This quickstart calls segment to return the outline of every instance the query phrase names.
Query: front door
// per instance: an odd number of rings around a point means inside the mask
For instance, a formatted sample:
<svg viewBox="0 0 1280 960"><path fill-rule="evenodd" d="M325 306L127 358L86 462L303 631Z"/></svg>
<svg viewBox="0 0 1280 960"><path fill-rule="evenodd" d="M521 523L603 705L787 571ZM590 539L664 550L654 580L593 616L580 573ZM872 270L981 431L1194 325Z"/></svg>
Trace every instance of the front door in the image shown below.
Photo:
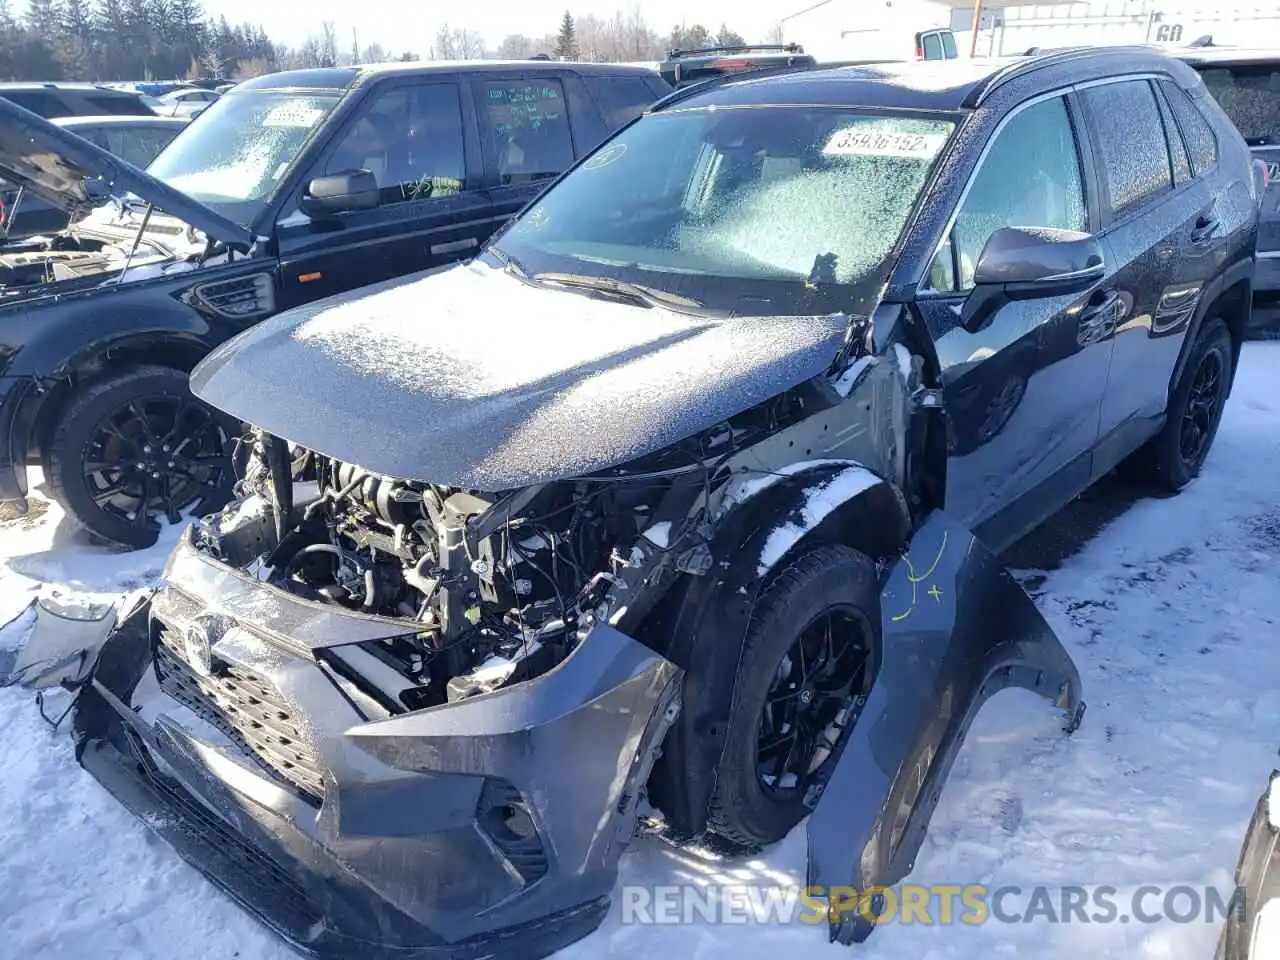
<svg viewBox="0 0 1280 960"><path fill-rule="evenodd" d="M1017 107L997 133L962 199L952 226L933 261L927 290L919 294L915 305L935 342L943 388L948 440L946 503L947 511L997 549L1046 517L1087 485L1111 345L1105 330L1094 336L1107 305L1095 302L1096 288L1077 294L1014 302L1003 306L983 329L971 332L960 325L960 312L973 287L974 270L989 236L1001 227L1047 227L1089 232L1093 224L1074 108L1063 95Z"/></svg>
<svg viewBox="0 0 1280 960"><path fill-rule="evenodd" d="M370 92L305 175L296 201L287 205L276 227L281 261L282 308L469 257L498 225L482 187L482 169L474 123L464 83L417 79L387 83ZM296 202L312 177L366 169L374 174L380 187L381 206L316 221L301 212Z"/></svg>

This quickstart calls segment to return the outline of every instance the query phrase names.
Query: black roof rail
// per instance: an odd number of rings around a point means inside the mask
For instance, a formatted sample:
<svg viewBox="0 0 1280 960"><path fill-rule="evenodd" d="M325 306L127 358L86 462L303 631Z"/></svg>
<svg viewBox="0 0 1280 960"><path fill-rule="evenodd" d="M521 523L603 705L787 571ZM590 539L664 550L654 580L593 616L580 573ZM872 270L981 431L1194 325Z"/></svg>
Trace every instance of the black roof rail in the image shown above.
<svg viewBox="0 0 1280 960"><path fill-rule="evenodd" d="M1085 53L1100 57L1123 57L1141 53L1149 56L1154 52L1151 46L1134 44L1119 46L1094 46L1086 45L1058 48L1040 55L1027 55L1025 59L1016 60L995 71L984 81L975 85L960 106L970 109L978 107L999 87L1018 78L1055 65Z"/></svg>
<svg viewBox="0 0 1280 960"><path fill-rule="evenodd" d="M746 79L754 80L760 78L825 69L831 65L818 63L810 64L780 64L761 67L749 71L718 74L677 89L650 105L646 112L652 112L664 108L719 85Z"/></svg>
<svg viewBox="0 0 1280 960"><path fill-rule="evenodd" d="M767 52L779 52L797 54L803 54L804 50L798 43L769 45L765 44L753 44L716 46L688 49L681 49L673 48L668 51L668 59L723 53Z"/></svg>

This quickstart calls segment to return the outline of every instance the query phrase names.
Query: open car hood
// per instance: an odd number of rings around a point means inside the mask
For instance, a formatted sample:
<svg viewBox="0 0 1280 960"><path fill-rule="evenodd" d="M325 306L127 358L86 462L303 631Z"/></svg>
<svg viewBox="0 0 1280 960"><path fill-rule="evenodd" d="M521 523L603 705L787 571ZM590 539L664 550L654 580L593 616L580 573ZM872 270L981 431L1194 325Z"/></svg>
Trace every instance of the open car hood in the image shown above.
<svg viewBox="0 0 1280 960"><path fill-rule="evenodd" d="M105 203L110 197L132 194L196 228L211 239L246 250L253 240L249 231L94 144L0 97L0 179L26 189L71 215Z"/></svg>
<svg viewBox="0 0 1280 960"><path fill-rule="evenodd" d="M211 353L191 375L192 392L209 404L302 446L384 475L494 492L588 473L633 460L691 436L827 370L844 344L849 320L843 316L710 319L597 299L577 293L528 285L498 269L475 262L370 287L278 315L240 334Z"/></svg>

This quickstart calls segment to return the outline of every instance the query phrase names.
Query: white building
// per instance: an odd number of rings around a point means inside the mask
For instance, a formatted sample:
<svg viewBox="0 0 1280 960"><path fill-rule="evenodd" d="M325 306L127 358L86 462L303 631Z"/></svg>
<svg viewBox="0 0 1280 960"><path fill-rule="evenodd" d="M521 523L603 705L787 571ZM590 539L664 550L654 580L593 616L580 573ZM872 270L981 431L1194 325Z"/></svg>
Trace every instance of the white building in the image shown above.
<svg viewBox="0 0 1280 960"><path fill-rule="evenodd" d="M1241 2L1230 0L1087 0L1080 2L1044 2L1040 0L984 0L975 53L980 56L1018 55L1033 47L1146 43L1182 45L1209 34L1217 44L1259 47L1280 47L1280 3ZM970 50L973 1L952 3L950 23L962 52Z"/></svg>
<svg viewBox="0 0 1280 960"><path fill-rule="evenodd" d="M778 25L784 42L801 44L806 52L824 61L864 59L896 60L913 58L915 54L915 35L920 32L949 26L953 15L953 4L930 0L809 0L791 0L798 3L796 8L781 17Z"/></svg>

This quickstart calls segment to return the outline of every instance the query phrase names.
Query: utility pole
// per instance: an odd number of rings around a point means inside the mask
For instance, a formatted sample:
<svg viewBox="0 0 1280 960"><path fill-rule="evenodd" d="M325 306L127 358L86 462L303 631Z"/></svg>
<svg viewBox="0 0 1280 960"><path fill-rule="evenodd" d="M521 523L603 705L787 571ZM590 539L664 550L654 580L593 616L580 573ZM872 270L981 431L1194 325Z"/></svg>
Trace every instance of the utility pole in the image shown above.
<svg viewBox="0 0 1280 960"><path fill-rule="evenodd" d="M971 29L971 42L969 56L973 59L976 55L976 50L978 35L980 27L982 8L982 0L974 0L974 8Z"/></svg>

